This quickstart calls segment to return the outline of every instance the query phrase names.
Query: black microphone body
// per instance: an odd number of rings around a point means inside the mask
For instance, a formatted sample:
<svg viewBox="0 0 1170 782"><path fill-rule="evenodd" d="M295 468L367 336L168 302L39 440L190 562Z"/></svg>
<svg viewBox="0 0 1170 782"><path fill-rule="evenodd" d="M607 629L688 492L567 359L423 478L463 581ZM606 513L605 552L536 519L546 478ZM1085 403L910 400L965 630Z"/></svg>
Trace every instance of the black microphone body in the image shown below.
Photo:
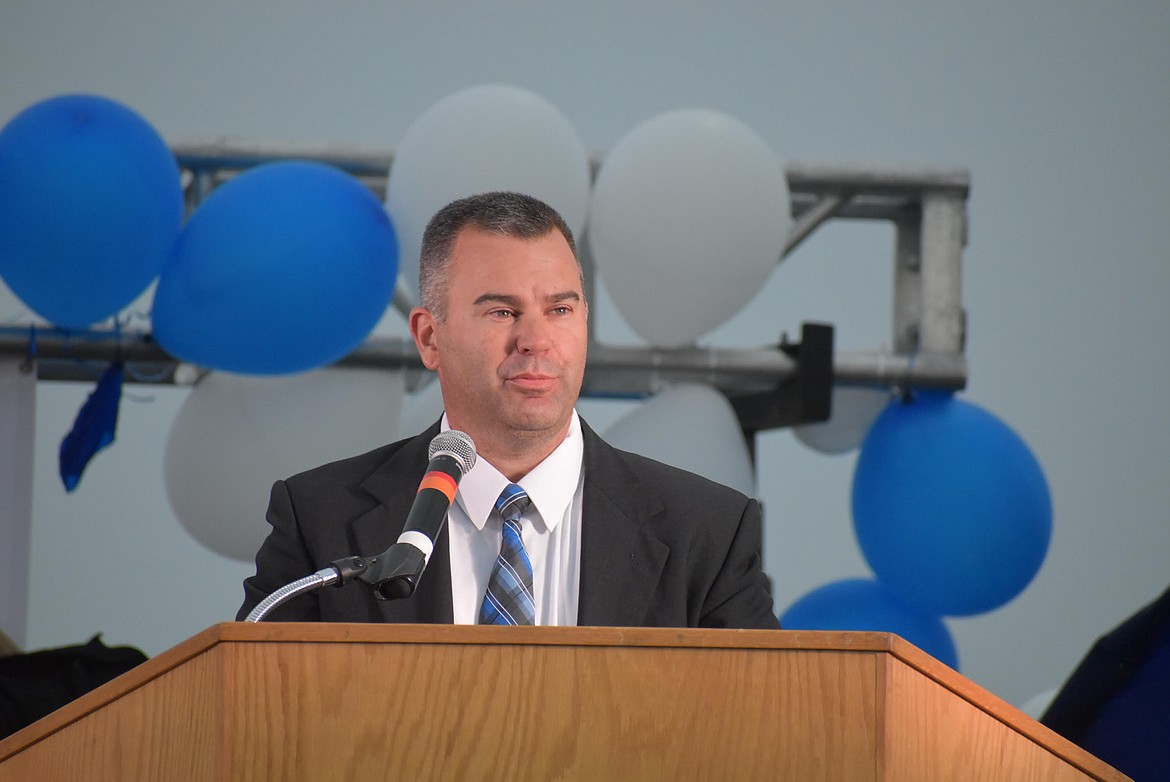
<svg viewBox="0 0 1170 782"><path fill-rule="evenodd" d="M384 552L369 561L369 567L357 578L372 586L376 597L383 600L407 598L414 593L447 518L447 513L461 479L473 466L476 458L474 444L465 433L449 430L440 433L432 440L429 450L430 461L398 540Z"/></svg>

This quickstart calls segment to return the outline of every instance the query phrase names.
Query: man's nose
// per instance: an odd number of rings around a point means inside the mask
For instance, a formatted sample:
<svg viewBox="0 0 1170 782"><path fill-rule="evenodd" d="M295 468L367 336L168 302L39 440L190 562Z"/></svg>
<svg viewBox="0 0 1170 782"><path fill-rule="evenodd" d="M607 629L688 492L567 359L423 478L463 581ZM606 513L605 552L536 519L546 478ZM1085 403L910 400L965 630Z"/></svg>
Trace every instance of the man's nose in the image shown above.
<svg viewBox="0 0 1170 782"><path fill-rule="evenodd" d="M516 346L518 351L522 353L538 353L549 349L553 343L552 327L544 318L519 318L516 328Z"/></svg>

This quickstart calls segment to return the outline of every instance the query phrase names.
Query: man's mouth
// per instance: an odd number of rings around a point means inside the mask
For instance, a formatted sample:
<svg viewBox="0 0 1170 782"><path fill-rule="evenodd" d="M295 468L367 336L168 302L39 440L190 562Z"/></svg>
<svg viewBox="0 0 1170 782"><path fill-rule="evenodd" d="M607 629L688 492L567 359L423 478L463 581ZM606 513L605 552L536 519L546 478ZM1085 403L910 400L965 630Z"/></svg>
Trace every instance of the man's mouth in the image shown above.
<svg viewBox="0 0 1170 782"><path fill-rule="evenodd" d="M508 377L505 382L516 387L525 390L539 391L548 389L556 383L556 377L539 373L520 373Z"/></svg>

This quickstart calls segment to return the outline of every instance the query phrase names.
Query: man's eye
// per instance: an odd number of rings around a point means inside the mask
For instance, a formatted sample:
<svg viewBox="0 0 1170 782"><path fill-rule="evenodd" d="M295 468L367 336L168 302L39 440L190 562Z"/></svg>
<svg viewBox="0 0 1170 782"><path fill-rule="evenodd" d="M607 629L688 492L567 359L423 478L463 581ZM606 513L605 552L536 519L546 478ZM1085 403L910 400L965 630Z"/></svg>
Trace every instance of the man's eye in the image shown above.
<svg viewBox="0 0 1170 782"><path fill-rule="evenodd" d="M489 317L496 319L504 320L509 319L515 316L514 312L510 310L501 309L499 310L491 310L489 313Z"/></svg>

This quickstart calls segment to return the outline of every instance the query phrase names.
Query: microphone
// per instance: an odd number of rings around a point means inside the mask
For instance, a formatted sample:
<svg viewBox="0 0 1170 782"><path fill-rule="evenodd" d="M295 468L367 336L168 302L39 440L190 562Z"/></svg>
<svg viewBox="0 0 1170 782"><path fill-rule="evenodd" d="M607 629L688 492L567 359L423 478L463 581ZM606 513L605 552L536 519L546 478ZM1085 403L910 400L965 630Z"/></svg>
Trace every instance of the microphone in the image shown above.
<svg viewBox="0 0 1170 782"><path fill-rule="evenodd" d="M428 453L429 463L398 540L382 554L370 560L368 568L357 578L372 585L376 598L384 600L407 598L413 594L446 521L448 509L453 501L459 481L476 463L476 451L473 441L466 433L455 430L447 430L440 433L431 441Z"/></svg>

